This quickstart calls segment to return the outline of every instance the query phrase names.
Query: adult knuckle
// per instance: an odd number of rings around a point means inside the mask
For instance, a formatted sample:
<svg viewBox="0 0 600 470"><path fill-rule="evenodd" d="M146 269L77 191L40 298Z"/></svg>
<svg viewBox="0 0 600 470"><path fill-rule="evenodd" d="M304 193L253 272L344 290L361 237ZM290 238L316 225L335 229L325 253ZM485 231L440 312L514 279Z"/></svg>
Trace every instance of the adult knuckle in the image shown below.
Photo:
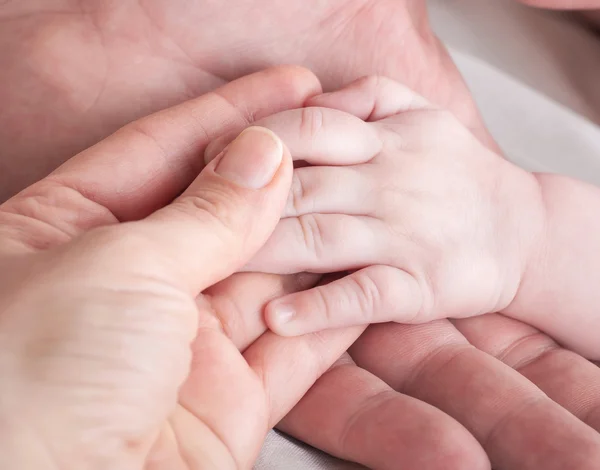
<svg viewBox="0 0 600 470"><path fill-rule="evenodd" d="M130 141L136 143L137 146L142 146L148 150L161 156L166 160L168 160L169 152L159 137L159 135L156 131L156 121L154 117L150 116L130 123L117 132L120 133Z"/></svg>
<svg viewBox="0 0 600 470"><path fill-rule="evenodd" d="M373 417L380 415L381 411L387 408L392 401L399 399L395 391L386 388L380 391L376 391L369 393L366 397L361 400L360 406L355 407L347 417L338 436L338 444L339 448L349 452L356 446L357 438L361 439L362 430L364 430L365 424L369 422Z"/></svg>
<svg viewBox="0 0 600 470"><path fill-rule="evenodd" d="M61 181L56 177L49 176L8 201L0 210L4 232L13 232L23 245L34 250L47 248L65 243L99 225L109 225L117 222L117 218L105 207L89 198L74 185Z"/></svg>
<svg viewBox="0 0 600 470"><path fill-rule="evenodd" d="M507 433L518 423L522 420L525 412L535 408L547 408L549 402L549 398L542 394L527 394L523 393L518 400L511 401L510 406L505 408L503 413L493 422L481 437L482 444L484 448L492 448L496 446L499 440L504 439Z"/></svg>
<svg viewBox="0 0 600 470"><path fill-rule="evenodd" d="M185 195L181 197L171 205L173 211L180 214L181 217L186 217L209 225L211 229L223 231L225 233L235 233L242 228L242 224L240 214L244 212L239 210L239 206L245 203L223 188L204 188L195 194Z"/></svg>

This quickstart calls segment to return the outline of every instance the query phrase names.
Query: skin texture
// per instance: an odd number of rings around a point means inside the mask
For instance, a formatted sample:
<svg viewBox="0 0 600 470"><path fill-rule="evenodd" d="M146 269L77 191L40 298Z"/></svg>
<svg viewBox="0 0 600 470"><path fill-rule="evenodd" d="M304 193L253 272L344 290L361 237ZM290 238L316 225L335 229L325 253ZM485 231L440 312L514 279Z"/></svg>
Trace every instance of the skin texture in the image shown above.
<svg viewBox="0 0 600 470"><path fill-rule="evenodd" d="M293 168L290 153L272 133L257 128L243 132L227 151L198 175L191 169L210 137L206 110L213 109L213 118L242 122L246 111L260 117L259 105L270 111L296 104L319 85L308 72L285 68L251 76L223 87L217 92L138 121L77 156L47 178L0 206L0 339L0 374L4 381L0 394L0 463L3 468L224 469L251 468L266 433L360 334L362 328L286 341L264 331L260 323L262 304L274 295L301 287L280 277L257 274L233 276L209 289L243 265L267 238L277 222L289 190ZM168 183L179 174L192 181L190 185L160 185L130 192L127 187L140 182ZM256 102L246 98L257 81L268 86ZM77 192L79 187L89 188L91 178L99 184L87 193ZM148 200L159 209L147 215ZM247 323L243 326L232 322L240 315ZM113 165L119 149L120 167Z"/></svg>
<svg viewBox="0 0 600 470"><path fill-rule="evenodd" d="M485 142L490 142L459 76L427 24L424 2L415 0L343 1L318 2L308 9L305 0L228 2L225 15L223 1L83 1L15 0L2 2L0 97L4 105L0 124L2 199L6 199L80 150L134 118L190 98L229 79L277 62L296 62L312 67L328 90L367 74L382 74L400 80L435 103L449 108ZM589 428L600 429L600 375L595 365L566 350L531 326L494 314L471 320L452 323L445 321L420 326L384 325L370 328L351 349L351 355L320 378L303 400L278 426L284 430L335 455L362 463L372 468L490 469L487 450L497 469L580 468L579 461L564 462L570 458L597 459L597 447L578 437ZM205 122L212 137L245 125L258 111L250 106L241 118ZM140 188L134 183L123 204ZM156 207L150 201L143 214ZM97 183L86 180L87 191ZM290 109L302 103L288 102ZM263 111L280 111L264 106Z"/></svg>
<svg viewBox="0 0 600 470"><path fill-rule="evenodd" d="M292 295L270 303L265 313L269 324L277 333L291 336L342 326L396 321L402 323L425 323L443 318L463 318L506 309L516 298L537 246L544 243L546 214L541 187L533 175L515 166L482 145L451 115L397 82L373 75L359 80L338 91L310 99L312 107L279 113L259 121L282 138L296 157L315 165L294 171L292 189L282 219L269 240L247 267L250 272L292 273L354 270L351 274L328 285ZM319 123L308 130L305 122Z"/></svg>
<svg viewBox="0 0 600 470"><path fill-rule="evenodd" d="M201 94L235 78L276 63L298 63L309 67L318 75L326 89L339 86L361 76L375 72L401 79L437 103L451 108L467 123L483 131L469 95L449 57L429 30L423 2L347 0L317 2L308 10L303 2L255 0L250 2L235 1L230 3L224 19L222 1L113 0L5 0L0 6L0 69L0 97L4 111L0 117L0 143L3 151L0 163L0 200L5 199L50 171L63 161L133 119ZM402 43L402 53L390 60L389 49Z"/></svg>
<svg viewBox="0 0 600 470"><path fill-rule="evenodd" d="M250 272L292 273L354 270L334 282L270 302L264 313L270 329L285 336L296 336L325 329L389 321L417 324L445 318L466 318L497 311L537 327L590 360L600 360L600 349L597 341L600 267L600 225L596 216L600 208L599 188L561 175L528 173L483 146L449 113L435 107L398 82L377 76L362 78L340 90L309 99L310 107L287 111L262 119L259 124L275 131L286 143L295 157L314 166L296 169L283 218L266 244L245 268Z"/></svg>

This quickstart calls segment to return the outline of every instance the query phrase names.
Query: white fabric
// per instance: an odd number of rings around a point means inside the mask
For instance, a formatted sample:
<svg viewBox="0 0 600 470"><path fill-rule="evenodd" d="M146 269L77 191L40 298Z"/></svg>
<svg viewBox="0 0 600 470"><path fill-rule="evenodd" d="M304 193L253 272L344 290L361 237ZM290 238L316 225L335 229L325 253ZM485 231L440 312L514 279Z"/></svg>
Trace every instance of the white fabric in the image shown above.
<svg viewBox="0 0 600 470"><path fill-rule="evenodd" d="M565 15L534 10L509 1L493 0L429 0L433 27L447 45L470 87L490 130L510 159L530 170L560 172L600 185L600 56L600 38L594 36ZM255 469L260 470L348 470L360 468L331 458L300 444L278 433L270 433Z"/></svg>
<svg viewBox="0 0 600 470"><path fill-rule="evenodd" d="M430 5L432 23L436 31L447 45L471 89L488 127L510 159L532 170L559 172L600 184L600 43L600 39L567 15L532 9L511 1L443 0L431 0Z"/></svg>

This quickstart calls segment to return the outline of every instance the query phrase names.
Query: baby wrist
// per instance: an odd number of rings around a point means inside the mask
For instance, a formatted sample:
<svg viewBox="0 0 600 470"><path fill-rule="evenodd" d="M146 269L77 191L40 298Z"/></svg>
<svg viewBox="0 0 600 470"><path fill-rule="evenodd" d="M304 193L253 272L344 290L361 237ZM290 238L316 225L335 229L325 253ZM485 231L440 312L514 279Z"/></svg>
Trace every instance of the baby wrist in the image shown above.
<svg viewBox="0 0 600 470"><path fill-rule="evenodd" d="M510 311L513 315L526 308L527 300L539 283L540 264L544 263L544 255L547 251L547 217L544 199L544 189L540 182L537 174L520 170L522 181L520 189L514 192L511 205L514 209L515 215L513 223L510 229L512 233L515 265L515 279L508 284L512 294L508 296L509 302L500 309L500 311Z"/></svg>

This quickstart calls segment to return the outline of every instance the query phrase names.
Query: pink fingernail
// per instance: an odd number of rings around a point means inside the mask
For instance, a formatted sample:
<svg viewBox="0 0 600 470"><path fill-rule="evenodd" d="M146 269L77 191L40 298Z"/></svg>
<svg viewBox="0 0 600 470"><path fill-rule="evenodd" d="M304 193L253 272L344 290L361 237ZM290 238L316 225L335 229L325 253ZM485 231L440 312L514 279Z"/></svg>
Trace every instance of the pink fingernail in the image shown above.
<svg viewBox="0 0 600 470"><path fill-rule="evenodd" d="M215 167L214 172L234 183L249 189L261 189L268 185L274 178L281 164L283 156L283 145L279 138L272 132L266 129L258 127L250 127L243 131L223 152L220 160Z"/></svg>
<svg viewBox="0 0 600 470"><path fill-rule="evenodd" d="M294 309L291 305L283 304L275 306L273 313L274 315L274 319L278 325L285 324L290 322L296 313Z"/></svg>

